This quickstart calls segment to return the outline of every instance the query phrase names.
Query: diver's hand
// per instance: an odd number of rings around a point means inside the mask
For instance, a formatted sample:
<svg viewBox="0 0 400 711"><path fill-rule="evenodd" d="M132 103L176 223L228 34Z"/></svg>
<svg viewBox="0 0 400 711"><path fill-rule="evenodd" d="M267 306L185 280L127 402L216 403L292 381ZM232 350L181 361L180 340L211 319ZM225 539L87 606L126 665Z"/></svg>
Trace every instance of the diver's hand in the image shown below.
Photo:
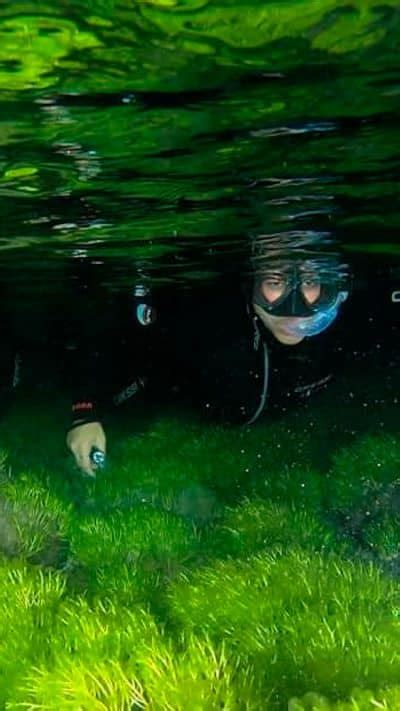
<svg viewBox="0 0 400 711"><path fill-rule="evenodd" d="M66 442L67 446L73 454L76 464L82 471L91 476L94 476L96 472L96 466L90 459L91 449L96 448L106 453L106 435L100 422L91 422L79 425L70 430L67 435Z"/></svg>

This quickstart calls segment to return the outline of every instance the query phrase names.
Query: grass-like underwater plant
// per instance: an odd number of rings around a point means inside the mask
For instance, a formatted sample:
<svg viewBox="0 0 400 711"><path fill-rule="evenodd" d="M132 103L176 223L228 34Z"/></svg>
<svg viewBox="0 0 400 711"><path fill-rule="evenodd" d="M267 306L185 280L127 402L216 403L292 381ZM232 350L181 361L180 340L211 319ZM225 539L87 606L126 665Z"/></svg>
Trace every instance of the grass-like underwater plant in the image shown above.
<svg viewBox="0 0 400 711"><path fill-rule="evenodd" d="M289 548L294 546L316 551L331 550L337 545L333 531L327 526L314 514L282 504L273 503L260 499L251 499L247 498L239 506L226 508L221 522L209 530L207 538L207 550L213 552L217 556L229 555L237 557L250 556L262 551L268 552L277 547L287 546Z"/></svg>
<svg viewBox="0 0 400 711"><path fill-rule="evenodd" d="M319 513L323 510L326 493L326 485L325 480L321 473L312 468L306 463L300 465L295 463L289 464L283 463L274 470L267 466L260 479L255 482L254 490L264 498L283 504L289 503L299 508Z"/></svg>
<svg viewBox="0 0 400 711"><path fill-rule="evenodd" d="M303 464L305 446L308 452L310 444L304 433L291 429L283 431L280 425L268 423L241 429L179 421L175 416L158 419L149 430L136 437L129 437L114 451L109 471L97 481L95 496L99 506L128 509L142 502L148 502L205 523L214 521L218 514L218 499L233 505L241 496L240 491L256 492L261 496L282 503L294 502L298 506L320 510L323 504L325 482L320 473ZM198 490L197 503L202 498L197 508L188 504L188 498Z"/></svg>
<svg viewBox="0 0 400 711"><path fill-rule="evenodd" d="M213 488L216 478L216 472L221 473L221 463L224 458L224 446L220 440L222 428L204 430L198 424L180 423L174 418L169 417L155 421L150 431L144 431L140 435L128 437L113 449L109 455L106 469L97 478L95 483L77 479L73 483L74 494L80 509L87 512L107 513L129 511L145 504L152 505L169 512L181 515L199 524L211 522L218 514L218 502ZM232 479L237 462L235 454L231 456L231 469ZM208 442L208 455L204 457L207 439L214 434L214 446Z"/></svg>
<svg viewBox="0 0 400 711"><path fill-rule="evenodd" d="M366 543L369 547L375 558L381 562L399 563L400 559L400 522L399 517L390 516L386 516L380 521L374 522L366 529L364 538Z"/></svg>
<svg viewBox="0 0 400 711"><path fill-rule="evenodd" d="M190 708L208 711L213 709L226 708L235 711L255 711L260 708L269 709L269 704L265 692L259 685L251 667L243 667L240 659L226 653L223 644L217 651L213 644L206 640L187 639L185 650L179 649L160 635L148 643L149 631L138 627L136 637L136 645L132 645L128 654L106 653L106 649L76 658L65 655L58 656L53 668L45 667L33 668L21 683L8 704L7 709L35 709L42 711L69 710L96 711L127 711L143 709L185 711ZM119 638L114 633L114 642Z"/></svg>
<svg viewBox="0 0 400 711"><path fill-rule="evenodd" d="M360 689L356 688L352 691L348 700L341 700L336 702L330 701L325 697L319 694L311 692L306 694L301 698L293 697L289 702L288 711L397 711L400 707L400 686L395 686L384 689L381 689L375 692L367 689Z"/></svg>
<svg viewBox="0 0 400 711"><path fill-rule="evenodd" d="M166 645L162 648L153 645L141 662L140 672L149 710L162 711L169 709L176 711L185 711L189 708L204 711L223 709L234 711L256 711L261 708L268 710L270 708L265 690L258 680L251 665L245 663L241 658L230 653L223 644L217 646L206 638L200 640L190 635L185 641L185 649L178 649L171 645Z"/></svg>
<svg viewBox="0 0 400 711"><path fill-rule="evenodd" d="M121 711L144 706L143 690L138 675L138 664L151 645L163 645L162 634L150 614L138 607L131 609L120 604L114 604L108 600L90 605L85 599L79 598L74 601L66 601L60 608L52 630L52 638L49 642L49 657L48 662L30 670L16 690L8 708L62 709L105 710Z"/></svg>
<svg viewBox="0 0 400 711"><path fill-rule="evenodd" d="M257 709L265 698L265 690L260 687L251 667L242 665L240 659L225 652L223 644L217 649L208 639L198 640L193 636L186 638L184 647L166 638L149 613L139 608L134 610L108 602L91 605L79 598L75 603L67 602L61 606L52 632L47 663L30 669L19 682L7 707L11 709L26 708L46 710L67 709L127 711L133 708L185 711L188 707L207 710L216 708L245 709Z"/></svg>
<svg viewBox="0 0 400 711"><path fill-rule="evenodd" d="M65 581L61 575L52 571L45 572L28 568L25 564L15 562L11 563L3 561L0 567L0 707L4 703L20 680L32 664L38 663L46 657L49 636L56 618L57 612L65 593Z"/></svg>
<svg viewBox="0 0 400 711"><path fill-rule="evenodd" d="M63 665L51 670L44 668L34 668L17 691L16 697L8 702L7 709L29 709L37 711L78 711L128 711L145 707L142 690L137 681L127 676L122 665L114 660L108 660L85 665L82 661L69 658L63 660Z"/></svg>
<svg viewBox="0 0 400 711"><path fill-rule="evenodd" d="M91 605L86 598L79 596L75 599L67 599L59 609L54 625L54 638L51 643L52 652L58 664L59 660L68 656L75 657L86 663L111 659L125 662L131 659L136 659L139 651L156 639L161 639L161 635L154 619L149 612L138 606L129 606L107 599L94 601Z"/></svg>
<svg viewBox="0 0 400 711"><path fill-rule="evenodd" d="M354 444L339 451L334 457L333 464L329 478L329 499L331 508L340 512L369 516L376 513L390 505L391 488L400 482L400 443L397 438L389 435L363 437Z"/></svg>
<svg viewBox="0 0 400 711"><path fill-rule="evenodd" d="M76 520L70 531L71 562L82 572L86 571L85 579L88 590L100 595L116 594L120 600L128 598L137 599L147 595L153 597L154 592L160 592L163 585L192 563L199 555L200 543L196 530L190 524L179 517L147 506L142 506L124 513L115 513L106 517L91 516Z"/></svg>
<svg viewBox="0 0 400 711"><path fill-rule="evenodd" d="M396 681L400 672L400 655L397 651L398 629L397 613L399 593L397 585L387 580L373 567L348 562L334 555L324 556L296 551L285 555L278 551L271 555L258 556L245 562L222 562L183 579L172 586L170 601L172 618L176 625L191 633L209 637L218 645L224 639L227 648L251 663L264 681L265 689L275 688L283 699L314 688L327 695L336 695L338 688L345 695L357 684L376 688Z"/></svg>
<svg viewBox="0 0 400 711"><path fill-rule="evenodd" d="M336 458L327 483L321 472L303 466L302 431L272 423L250 429L207 428L169 418L156 420L153 428L115 448L108 467L94 482L78 478L77 471L65 478L65 470L41 470L34 474L1 478L0 501L4 515L0 525L0 544L10 535L11 544L2 546L4 553L63 568L65 575L40 573L16 561L0 565L0 702L10 708L105 710L213 708L282 710L299 703L306 710L331 708L335 711L366 710L371 699L395 709L400 660L398 649L398 586L367 565L351 563L331 552L343 549L323 517L323 507L331 495L334 510L348 512L360 490L349 479L359 476L358 462L373 466L368 456L376 442L370 438L365 457L361 443L342 451ZM365 528L365 541L377 550L396 547L395 510L378 527ZM386 486L390 487L398 447L393 438L380 439L379 457L386 457ZM356 685L372 689L366 697L352 691ZM65 549L63 556L49 555L56 543Z"/></svg>
<svg viewBox="0 0 400 711"><path fill-rule="evenodd" d="M34 562L52 566L59 567L66 558L67 554L67 535L71 508L62 502L31 474L22 474L15 481L10 479L3 482L0 486L0 549L4 555L22 557Z"/></svg>

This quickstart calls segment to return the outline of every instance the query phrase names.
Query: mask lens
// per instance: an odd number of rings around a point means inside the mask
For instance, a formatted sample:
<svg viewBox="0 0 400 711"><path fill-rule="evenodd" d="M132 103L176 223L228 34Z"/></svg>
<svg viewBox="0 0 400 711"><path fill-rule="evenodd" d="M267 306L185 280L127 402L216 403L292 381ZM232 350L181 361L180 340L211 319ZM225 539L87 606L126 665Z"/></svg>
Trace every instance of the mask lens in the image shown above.
<svg viewBox="0 0 400 711"><path fill-rule="evenodd" d="M287 274L279 272L273 272L266 275L256 286L254 294L255 301L261 306L271 312L282 304L289 294L292 288L292 282Z"/></svg>

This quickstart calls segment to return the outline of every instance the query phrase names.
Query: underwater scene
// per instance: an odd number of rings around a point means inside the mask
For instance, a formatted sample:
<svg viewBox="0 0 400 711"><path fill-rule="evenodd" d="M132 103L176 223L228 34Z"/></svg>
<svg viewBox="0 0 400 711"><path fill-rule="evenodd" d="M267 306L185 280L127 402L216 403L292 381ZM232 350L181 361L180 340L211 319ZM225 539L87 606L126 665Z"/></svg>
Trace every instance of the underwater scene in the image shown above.
<svg viewBox="0 0 400 711"><path fill-rule="evenodd" d="M400 711L400 131L400 0L1 0L0 21L0 710L54 711Z"/></svg>

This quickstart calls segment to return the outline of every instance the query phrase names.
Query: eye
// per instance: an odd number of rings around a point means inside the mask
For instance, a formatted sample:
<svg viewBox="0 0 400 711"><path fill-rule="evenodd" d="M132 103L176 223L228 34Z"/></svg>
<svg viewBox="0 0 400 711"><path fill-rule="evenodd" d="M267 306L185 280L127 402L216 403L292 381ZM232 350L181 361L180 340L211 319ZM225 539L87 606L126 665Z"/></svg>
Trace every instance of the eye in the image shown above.
<svg viewBox="0 0 400 711"><path fill-rule="evenodd" d="M320 286L319 278L315 277L306 277L302 279L302 286L306 288L315 288Z"/></svg>
<svg viewBox="0 0 400 711"><path fill-rule="evenodd" d="M261 292L263 296L268 302L272 303L281 297L285 291L286 285L284 278L278 275L272 275L265 278L261 285Z"/></svg>
<svg viewBox="0 0 400 711"><path fill-rule="evenodd" d="M284 286L284 282L283 279L279 278L270 278L265 280L264 279L263 286L272 289L280 290Z"/></svg>

